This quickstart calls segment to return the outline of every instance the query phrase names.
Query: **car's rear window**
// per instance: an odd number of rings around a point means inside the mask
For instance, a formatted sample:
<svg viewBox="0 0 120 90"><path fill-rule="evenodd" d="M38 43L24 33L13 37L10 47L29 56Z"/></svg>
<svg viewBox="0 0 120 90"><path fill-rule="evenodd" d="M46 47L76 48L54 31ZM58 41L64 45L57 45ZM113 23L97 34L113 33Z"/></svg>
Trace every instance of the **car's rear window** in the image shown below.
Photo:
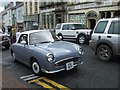
<svg viewBox="0 0 120 90"><path fill-rule="evenodd" d="M95 29L94 33L104 33L106 26L108 22L109 21L100 21L97 25Z"/></svg>
<svg viewBox="0 0 120 90"><path fill-rule="evenodd" d="M61 24L57 24L56 29L60 29L61 28Z"/></svg>

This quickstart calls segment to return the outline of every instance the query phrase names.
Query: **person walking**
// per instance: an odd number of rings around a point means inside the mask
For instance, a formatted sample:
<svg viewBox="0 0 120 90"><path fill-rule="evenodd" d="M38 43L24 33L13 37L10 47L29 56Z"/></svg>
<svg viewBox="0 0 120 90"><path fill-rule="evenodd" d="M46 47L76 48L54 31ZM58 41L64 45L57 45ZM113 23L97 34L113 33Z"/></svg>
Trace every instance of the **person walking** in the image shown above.
<svg viewBox="0 0 120 90"><path fill-rule="evenodd" d="M18 29L18 31L16 33L16 40L17 40L20 34L23 30L22 29Z"/></svg>
<svg viewBox="0 0 120 90"><path fill-rule="evenodd" d="M13 25L10 36L11 36L11 44L15 43L16 41L16 34L17 30L15 26Z"/></svg>

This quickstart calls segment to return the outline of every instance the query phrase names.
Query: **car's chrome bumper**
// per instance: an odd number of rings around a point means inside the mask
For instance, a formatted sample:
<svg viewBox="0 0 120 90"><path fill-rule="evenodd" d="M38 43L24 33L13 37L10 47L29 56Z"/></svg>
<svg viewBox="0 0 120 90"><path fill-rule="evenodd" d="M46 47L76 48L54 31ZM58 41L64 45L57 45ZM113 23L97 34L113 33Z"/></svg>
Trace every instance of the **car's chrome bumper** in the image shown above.
<svg viewBox="0 0 120 90"><path fill-rule="evenodd" d="M49 73L55 73L66 70L67 69L63 68L58 70L52 71L48 71L44 69L42 69L42 72ZM78 64L75 64L74 67L78 65ZM83 62L79 63L82 64L83 64Z"/></svg>

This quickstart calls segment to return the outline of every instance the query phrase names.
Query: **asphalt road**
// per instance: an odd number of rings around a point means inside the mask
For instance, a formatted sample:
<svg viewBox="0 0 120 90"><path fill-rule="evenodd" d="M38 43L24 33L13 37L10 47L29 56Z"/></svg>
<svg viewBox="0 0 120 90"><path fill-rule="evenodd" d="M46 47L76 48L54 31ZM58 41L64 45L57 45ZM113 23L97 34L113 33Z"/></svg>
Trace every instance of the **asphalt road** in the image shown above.
<svg viewBox="0 0 120 90"><path fill-rule="evenodd" d="M120 75L118 71L119 71L119 66L120 64L119 57L115 57L112 61L108 62L99 61L97 58L97 56L95 56L93 51L92 51L88 45L82 45L83 48L85 53L84 54L83 58L84 62L82 65L80 65L75 69L68 71L64 71L59 73L51 74L43 74L41 77L44 77L48 79L47 81L51 81L49 83L57 82L56 83L55 85L59 84L64 86L70 89L75 88L118 88L119 84L119 78L118 76ZM12 73L13 73L14 77L19 80L19 81L25 85L30 88L41 88L45 87L41 85L37 85L36 83L32 83L32 84L27 82L20 78L23 76L25 76L33 74L31 69L24 65L19 62L13 62L10 54L10 50L7 50L3 49L2 52L2 67L3 69L8 71ZM37 79L40 78L40 77L37 77ZM3 80L2 82L4 82Z"/></svg>

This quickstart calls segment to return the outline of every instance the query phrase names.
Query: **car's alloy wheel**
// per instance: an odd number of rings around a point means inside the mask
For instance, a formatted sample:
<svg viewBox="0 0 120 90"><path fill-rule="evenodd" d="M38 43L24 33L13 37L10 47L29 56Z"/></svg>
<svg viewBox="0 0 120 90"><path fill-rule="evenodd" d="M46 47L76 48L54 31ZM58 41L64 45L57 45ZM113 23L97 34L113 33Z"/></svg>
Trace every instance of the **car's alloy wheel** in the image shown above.
<svg viewBox="0 0 120 90"><path fill-rule="evenodd" d="M33 61L31 66L33 71L36 75L40 75L41 74L41 70L40 66L38 62L34 60L35 61Z"/></svg>
<svg viewBox="0 0 120 90"><path fill-rule="evenodd" d="M84 35L80 35L78 38L78 43L81 44L85 44L86 42L86 37Z"/></svg>
<svg viewBox="0 0 120 90"><path fill-rule="evenodd" d="M58 35L59 40L63 40L63 36L62 35Z"/></svg>
<svg viewBox="0 0 120 90"><path fill-rule="evenodd" d="M12 60L15 61L16 61L16 57L13 51L12 56Z"/></svg>
<svg viewBox="0 0 120 90"><path fill-rule="evenodd" d="M112 57L112 52L110 48L111 47L109 47L106 45L100 45L97 50L97 55L100 60L105 61L110 61Z"/></svg>

